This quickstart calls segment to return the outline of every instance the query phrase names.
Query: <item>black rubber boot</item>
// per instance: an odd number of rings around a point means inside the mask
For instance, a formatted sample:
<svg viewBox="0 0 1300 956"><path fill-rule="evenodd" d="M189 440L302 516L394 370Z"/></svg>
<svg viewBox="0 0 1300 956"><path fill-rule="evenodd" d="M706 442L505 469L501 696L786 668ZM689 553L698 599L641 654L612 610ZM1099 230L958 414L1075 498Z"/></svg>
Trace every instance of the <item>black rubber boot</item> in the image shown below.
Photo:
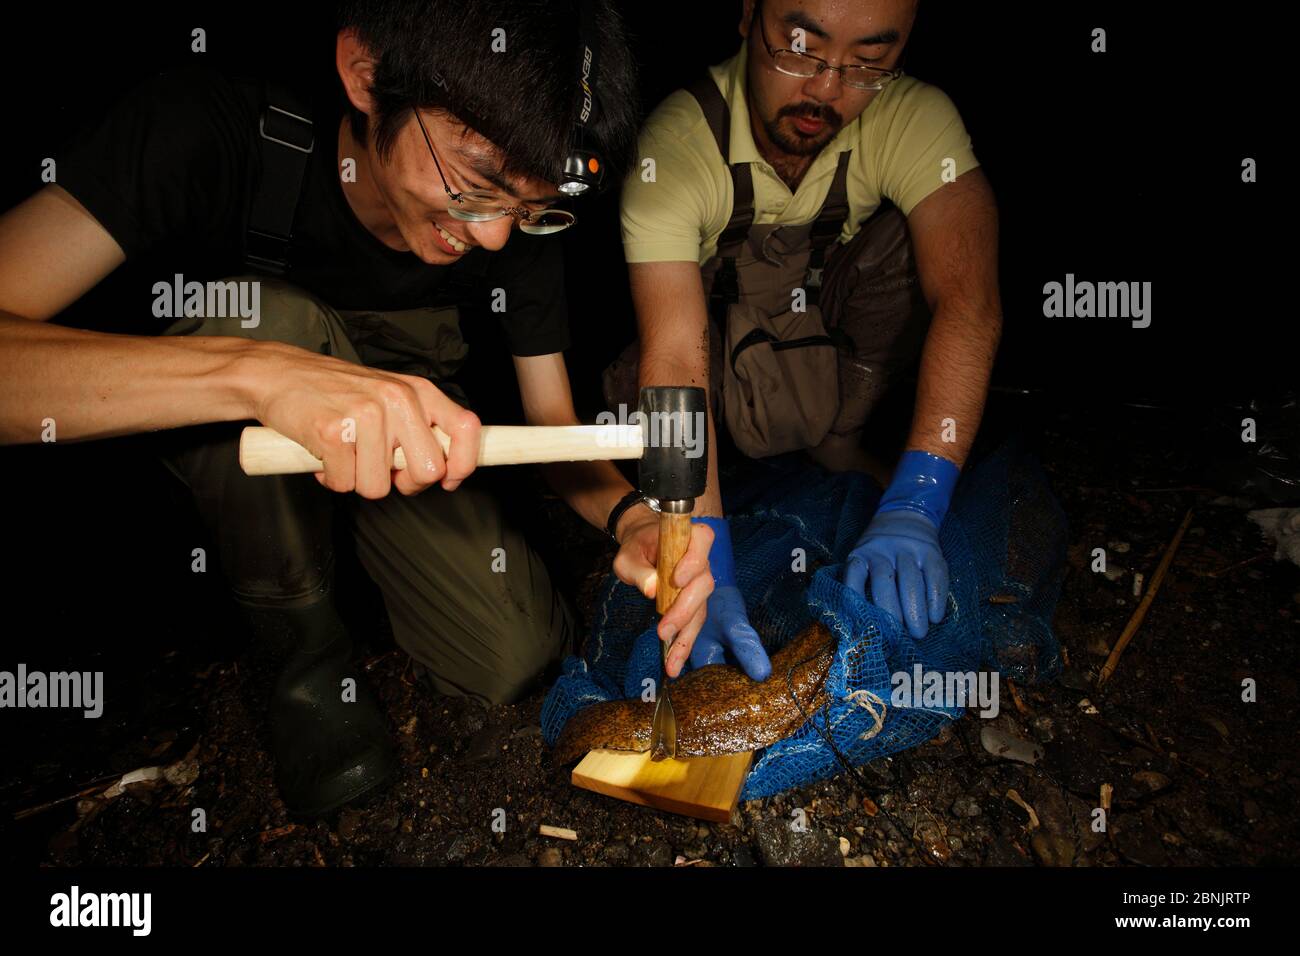
<svg viewBox="0 0 1300 956"><path fill-rule="evenodd" d="M283 800L293 814L322 815L381 787L394 773L398 765L388 722L359 672L351 664L352 642L327 592L308 607L285 609L245 609L256 635L273 645L290 650L271 696L270 709L273 754L276 762L276 782Z"/></svg>

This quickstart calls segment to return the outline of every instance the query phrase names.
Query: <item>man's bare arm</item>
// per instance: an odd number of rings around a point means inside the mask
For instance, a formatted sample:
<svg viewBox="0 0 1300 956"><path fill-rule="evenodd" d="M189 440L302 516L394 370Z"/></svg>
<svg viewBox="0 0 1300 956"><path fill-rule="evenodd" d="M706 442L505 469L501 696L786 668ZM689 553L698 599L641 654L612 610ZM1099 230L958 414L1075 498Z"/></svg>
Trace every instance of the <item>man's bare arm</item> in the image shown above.
<svg viewBox="0 0 1300 956"><path fill-rule="evenodd" d="M541 466L548 481L573 509L593 526L603 530L610 511L632 487L610 460L553 464ZM562 426L579 424L573 404L569 379L562 353L514 358L525 418L529 425Z"/></svg>
<svg viewBox="0 0 1300 956"><path fill-rule="evenodd" d="M662 617L658 626L661 638L674 642L669 658L669 674L676 677L704 623L708 597L714 587L708 561L713 535L708 527L696 524L692 529L689 546L675 569L675 583L682 588L669 612ZM603 529L612 509L631 487L611 461L551 463L542 467L549 484L564 497L570 507L597 528ZM514 359L526 419L529 425L578 425L566 365L560 353ZM658 517L643 504L626 510L615 530L620 546L612 566L617 577L652 598L657 590Z"/></svg>
<svg viewBox="0 0 1300 956"><path fill-rule="evenodd" d="M708 313L699 266L692 262L629 263L630 287L638 324L640 351L639 386L644 387L660 385L692 385L709 390ZM696 503L695 515L719 516L723 514L717 470L716 435L711 407L708 411L708 467L706 492Z"/></svg>
<svg viewBox="0 0 1300 956"><path fill-rule="evenodd" d="M993 193L981 170L976 168L930 194L913 210L908 220L920 281L934 317L923 350L914 417L907 447L940 456L962 466L970 452L983 412L991 371L1001 334L1002 322L997 263L998 219ZM945 433L956 440L945 442Z"/></svg>
<svg viewBox="0 0 1300 956"><path fill-rule="evenodd" d="M0 409L0 442L34 442L41 437L44 419L54 419L59 440L98 438L214 420L237 420L250 417L248 394L235 373L236 358L249 352L246 341L211 338L190 341L102 334L42 323L70 305L126 260L120 245L72 196L58 186L47 187L0 217L0 381L5 382Z"/></svg>
<svg viewBox="0 0 1300 956"><path fill-rule="evenodd" d="M477 458L478 420L422 378L379 371L280 343L219 336L132 336L89 332L46 323L125 261L123 251L109 233L66 191L51 185L0 217L0 444L40 441L45 419L54 419L58 440L93 439L215 421L259 420L299 442L326 463L321 483L335 491L355 490L364 497L383 497L393 485L408 495L439 481L451 491L472 471ZM452 451L445 460L428 424L437 423L452 436ZM401 444L411 465L400 473L390 471L393 444ZM343 441L344 419L356 421L356 442Z"/></svg>

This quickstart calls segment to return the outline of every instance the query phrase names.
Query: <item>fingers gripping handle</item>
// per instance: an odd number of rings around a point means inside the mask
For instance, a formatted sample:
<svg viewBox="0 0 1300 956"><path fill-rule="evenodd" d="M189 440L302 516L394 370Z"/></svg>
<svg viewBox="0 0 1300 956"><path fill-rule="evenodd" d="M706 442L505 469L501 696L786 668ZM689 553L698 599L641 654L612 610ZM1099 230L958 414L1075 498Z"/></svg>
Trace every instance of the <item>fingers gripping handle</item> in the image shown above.
<svg viewBox="0 0 1300 956"><path fill-rule="evenodd" d="M643 440L641 426L611 424L576 426L483 426L480 431L479 466L595 460L638 459L642 456ZM271 428L250 425L242 431L240 447L240 466L249 476L322 472L323 462L302 446ZM435 425L432 432L446 454L452 439ZM393 453L393 469L400 470L407 466L401 447Z"/></svg>

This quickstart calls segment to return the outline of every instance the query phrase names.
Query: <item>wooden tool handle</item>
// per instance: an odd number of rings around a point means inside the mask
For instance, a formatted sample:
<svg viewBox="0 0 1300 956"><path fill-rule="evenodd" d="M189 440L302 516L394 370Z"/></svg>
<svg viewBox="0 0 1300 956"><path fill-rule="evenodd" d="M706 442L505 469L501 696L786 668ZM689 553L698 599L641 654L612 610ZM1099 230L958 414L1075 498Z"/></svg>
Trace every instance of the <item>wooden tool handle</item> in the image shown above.
<svg viewBox="0 0 1300 956"><path fill-rule="evenodd" d="M671 583L676 566L688 548L692 527L689 514L672 514L661 511L659 519L659 534L657 572L656 609L661 616L668 611L676 599L680 589Z"/></svg>
<svg viewBox="0 0 1300 956"><path fill-rule="evenodd" d="M483 426L480 432L478 466L577 461L627 459L641 458L644 440L640 426L611 424L579 426ZM251 426L242 431L240 447L240 465L249 476L321 472L325 467L307 449L271 428ZM432 432L446 454L451 439L436 425ZM396 448L393 457L393 469L405 469L406 463L402 448Z"/></svg>

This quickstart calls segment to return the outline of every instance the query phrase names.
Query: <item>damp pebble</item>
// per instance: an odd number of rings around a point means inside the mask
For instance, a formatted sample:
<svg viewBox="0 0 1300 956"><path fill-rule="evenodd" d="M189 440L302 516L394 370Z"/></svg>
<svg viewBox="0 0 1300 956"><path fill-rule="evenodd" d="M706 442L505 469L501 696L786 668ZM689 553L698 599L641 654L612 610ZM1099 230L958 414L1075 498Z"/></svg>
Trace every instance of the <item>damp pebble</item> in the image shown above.
<svg viewBox="0 0 1300 956"><path fill-rule="evenodd" d="M988 753L1026 764L1034 764L1043 756L1043 750L1037 745L985 725L980 734L981 744Z"/></svg>

